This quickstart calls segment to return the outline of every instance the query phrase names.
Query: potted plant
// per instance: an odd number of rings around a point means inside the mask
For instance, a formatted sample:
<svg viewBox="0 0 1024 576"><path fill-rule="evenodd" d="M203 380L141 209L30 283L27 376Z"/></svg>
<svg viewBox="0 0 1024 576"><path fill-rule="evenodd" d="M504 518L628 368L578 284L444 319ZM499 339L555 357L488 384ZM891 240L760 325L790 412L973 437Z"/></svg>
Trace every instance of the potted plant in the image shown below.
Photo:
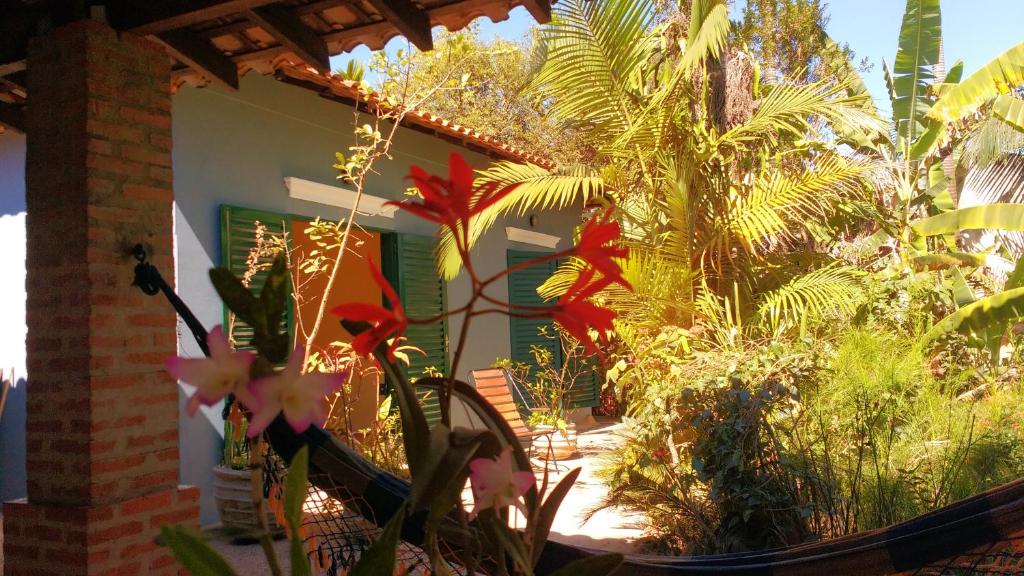
<svg viewBox="0 0 1024 576"><path fill-rule="evenodd" d="M576 455L578 445L576 425L569 417L572 390L581 379L591 377L591 371L582 363L580 342L557 326L553 335L547 327L540 327L539 335L555 341L561 352L562 361L557 364L551 347L533 345L530 349L535 361L532 365L505 359L496 360L494 367L506 369L517 384L521 384L523 399L532 408L526 422L535 432L549 432L534 438L535 451L544 459L562 460Z"/></svg>
<svg viewBox="0 0 1024 576"><path fill-rule="evenodd" d="M251 441L246 435L248 423L237 404L230 398L225 402L224 415L224 444L221 463L214 467L214 497L222 527L234 535L236 540L246 541L261 529L256 508L262 508L266 516L267 523L276 538L285 533L269 506L257 506L256 498L263 500L262 469L253 463L261 460L253 458ZM254 489L254 475L257 483Z"/></svg>

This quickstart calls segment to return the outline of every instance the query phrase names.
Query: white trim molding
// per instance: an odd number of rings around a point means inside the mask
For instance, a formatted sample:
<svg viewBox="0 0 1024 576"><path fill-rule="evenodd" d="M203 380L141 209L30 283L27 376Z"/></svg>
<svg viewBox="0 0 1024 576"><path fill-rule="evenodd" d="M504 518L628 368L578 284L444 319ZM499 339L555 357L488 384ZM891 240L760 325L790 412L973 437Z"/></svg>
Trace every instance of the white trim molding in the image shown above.
<svg viewBox="0 0 1024 576"><path fill-rule="evenodd" d="M510 241L534 245L552 249L556 247L561 239L560 237L529 230L513 227L505 227L507 239Z"/></svg>
<svg viewBox="0 0 1024 576"><path fill-rule="evenodd" d="M348 189L324 184L295 177L284 177L284 183L291 198L303 200L346 209L351 209L355 204L357 193ZM388 199L370 195L364 193L360 201L360 207L358 214L366 216L379 216L393 219L399 207L393 205L385 206Z"/></svg>

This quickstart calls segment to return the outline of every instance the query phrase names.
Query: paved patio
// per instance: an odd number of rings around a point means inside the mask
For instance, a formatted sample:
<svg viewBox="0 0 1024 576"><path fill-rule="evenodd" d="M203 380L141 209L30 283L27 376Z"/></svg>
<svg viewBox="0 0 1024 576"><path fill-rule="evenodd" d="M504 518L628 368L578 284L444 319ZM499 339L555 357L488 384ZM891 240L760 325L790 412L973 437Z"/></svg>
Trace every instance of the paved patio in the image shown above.
<svg viewBox="0 0 1024 576"><path fill-rule="evenodd" d="M608 422L593 422L579 433L579 454L571 459L560 462L569 468L582 467L581 474L563 504L552 528L551 538L560 542L590 548L628 553L634 551L637 541L642 535L637 517L616 509L607 509L597 513L589 522L583 523L585 514L607 491L596 475L599 457L615 446L619 439L615 433L619 425ZM230 560L237 573L252 576L269 574L261 548L257 545L238 546L223 542L215 542L214 546ZM288 554L287 541L281 540L276 543L279 557L287 570ZM0 576L3 574L2 561L2 531L0 531ZM563 469L561 473L552 474L549 481L553 484L565 473Z"/></svg>
<svg viewBox="0 0 1024 576"><path fill-rule="evenodd" d="M576 457L559 463L568 467L550 475L549 482L553 486L567 470L578 467L582 468L579 478L567 496L553 525L551 539L564 543L590 548L627 553L634 551L638 539L642 537L638 518L617 509L600 510L589 522L583 523L586 512L606 493L606 488L596 476L600 456L606 453L620 441L615 433L619 425L613 422L593 421L584 425L578 437L579 452ZM230 561L239 573L254 576L268 573L262 551L258 545L238 546L221 542L214 544ZM278 541L276 547L283 564L287 564L287 541Z"/></svg>

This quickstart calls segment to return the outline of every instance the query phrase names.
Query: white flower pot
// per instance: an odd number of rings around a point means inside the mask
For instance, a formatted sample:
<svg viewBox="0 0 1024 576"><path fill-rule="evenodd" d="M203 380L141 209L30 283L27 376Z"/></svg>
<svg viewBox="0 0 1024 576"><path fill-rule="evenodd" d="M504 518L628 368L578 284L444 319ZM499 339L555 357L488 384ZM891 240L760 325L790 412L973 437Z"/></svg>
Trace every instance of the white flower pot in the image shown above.
<svg viewBox="0 0 1024 576"><path fill-rule="evenodd" d="M249 470L237 470L222 466L213 467L214 475L214 497L222 526L232 528L238 528L255 532L259 531L259 525L252 499L251 486L251 475ZM275 517L269 506L264 505L268 525L273 535L280 535L284 533L283 527L277 524Z"/></svg>
<svg viewBox="0 0 1024 576"><path fill-rule="evenodd" d="M560 460L568 458L576 454L577 448L577 433L575 423L569 423L564 432L553 425L541 424L535 427L535 432L544 432L533 439L533 450L536 455L543 459L553 458L555 460Z"/></svg>

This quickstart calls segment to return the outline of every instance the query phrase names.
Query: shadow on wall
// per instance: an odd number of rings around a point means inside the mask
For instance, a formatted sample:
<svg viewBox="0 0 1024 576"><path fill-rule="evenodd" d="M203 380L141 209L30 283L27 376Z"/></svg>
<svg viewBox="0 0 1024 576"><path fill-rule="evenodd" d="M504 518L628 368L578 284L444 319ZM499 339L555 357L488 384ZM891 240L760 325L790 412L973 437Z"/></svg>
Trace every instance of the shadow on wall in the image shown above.
<svg viewBox="0 0 1024 576"><path fill-rule="evenodd" d="M0 216L8 216L21 214L25 212L25 180L24 176L25 162L25 136L8 129L0 134Z"/></svg>
<svg viewBox="0 0 1024 576"><path fill-rule="evenodd" d="M26 497L25 455L25 436L26 380L20 379L9 389L0 417L0 502Z"/></svg>

